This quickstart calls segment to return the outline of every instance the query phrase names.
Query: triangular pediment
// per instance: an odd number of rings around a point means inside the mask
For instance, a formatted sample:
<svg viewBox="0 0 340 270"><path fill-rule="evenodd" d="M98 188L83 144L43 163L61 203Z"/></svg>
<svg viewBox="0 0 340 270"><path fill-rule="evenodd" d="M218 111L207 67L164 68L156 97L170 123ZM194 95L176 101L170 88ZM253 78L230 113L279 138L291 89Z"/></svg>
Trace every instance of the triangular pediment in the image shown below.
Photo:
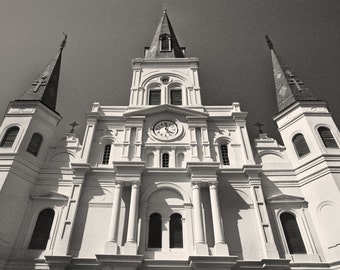
<svg viewBox="0 0 340 270"><path fill-rule="evenodd" d="M175 113L187 116L191 116L208 117L208 114L202 111L186 108L168 104L163 104L163 105L148 107L149 108L138 109L124 113L124 117L142 116L157 114L165 112Z"/></svg>
<svg viewBox="0 0 340 270"><path fill-rule="evenodd" d="M274 195L270 197L266 200L269 203L307 203L303 197L293 196L294 195L281 194L277 194L279 195Z"/></svg>
<svg viewBox="0 0 340 270"><path fill-rule="evenodd" d="M31 196L31 199L34 200L51 200L64 201L68 201L68 196L55 192L51 191L49 191L49 192L37 194Z"/></svg>

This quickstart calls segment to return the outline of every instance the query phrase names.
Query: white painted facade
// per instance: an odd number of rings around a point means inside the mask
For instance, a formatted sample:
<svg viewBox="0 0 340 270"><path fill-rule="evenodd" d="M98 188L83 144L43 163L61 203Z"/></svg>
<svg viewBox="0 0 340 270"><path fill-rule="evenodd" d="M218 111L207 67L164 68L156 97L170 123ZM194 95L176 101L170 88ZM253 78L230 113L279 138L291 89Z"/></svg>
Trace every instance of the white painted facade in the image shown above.
<svg viewBox="0 0 340 270"><path fill-rule="evenodd" d="M40 102L11 102L0 128L0 143L9 127L18 125L19 131L11 147L0 147L0 269L243 269L340 269L340 148L326 148L317 130L321 125L329 128L337 144L340 145L340 134L323 101L297 102L275 116L285 147L261 133L251 146L246 127L246 113L241 111L239 103L235 102L228 106L203 106L201 100L197 58L139 58L134 60L130 101L129 106L103 106L96 102L87 114L87 125L82 144L72 132L55 145L51 140L60 116ZM43 209L52 209L55 213L45 250L29 248L33 232L39 215ZM282 213L291 213L296 219L306 252L291 255L280 217ZM154 212L161 215L162 242L159 248L149 248L149 219ZM183 247L170 248L170 220L173 213L181 214ZM291 139L298 133L303 133L310 149L309 154L299 158ZM36 158L25 150L34 131L43 135L43 142ZM160 135L155 132L155 124L166 120L176 125L174 135ZM182 105L172 105L170 92L172 88L180 89ZM149 105L151 89L160 89L160 105ZM229 164L223 165L221 145L227 145ZM107 145L111 145L107 162L103 162ZM164 153L168 154L168 167L164 167Z"/></svg>

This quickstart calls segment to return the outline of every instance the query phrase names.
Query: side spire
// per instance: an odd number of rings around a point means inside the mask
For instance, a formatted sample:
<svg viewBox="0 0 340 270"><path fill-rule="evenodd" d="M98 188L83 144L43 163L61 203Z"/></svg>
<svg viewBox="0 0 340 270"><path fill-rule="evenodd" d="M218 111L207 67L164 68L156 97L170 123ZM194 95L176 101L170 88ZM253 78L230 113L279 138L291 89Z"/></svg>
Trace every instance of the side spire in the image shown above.
<svg viewBox="0 0 340 270"><path fill-rule="evenodd" d="M308 88L304 86L304 83L295 76L290 68L286 65L284 63L279 55L274 48L273 43L266 33L265 38L268 46L271 51L272 62L273 66L274 76L275 85L279 112L283 110L295 102L299 101L318 100Z"/></svg>
<svg viewBox="0 0 340 270"><path fill-rule="evenodd" d="M167 14L166 8L164 8L163 13L155 33L150 47L145 48L146 50L145 54L145 58L184 58L185 56L184 52L185 48L180 47L173 29Z"/></svg>
<svg viewBox="0 0 340 270"><path fill-rule="evenodd" d="M50 62L40 74L37 79L33 82L31 87L25 92L23 96L15 101L40 101L52 110L56 109L57 94L60 74L61 60L62 56L62 52L66 44L67 36L64 32L64 38L60 46L59 50L57 54Z"/></svg>

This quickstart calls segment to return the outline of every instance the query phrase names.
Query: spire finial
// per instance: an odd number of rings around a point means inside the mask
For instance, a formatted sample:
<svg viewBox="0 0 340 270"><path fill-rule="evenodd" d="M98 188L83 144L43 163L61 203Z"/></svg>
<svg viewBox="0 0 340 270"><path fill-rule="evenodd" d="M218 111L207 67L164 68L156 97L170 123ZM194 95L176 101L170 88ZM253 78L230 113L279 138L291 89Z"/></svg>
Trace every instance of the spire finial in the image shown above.
<svg viewBox="0 0 340 270"><path fill-rule="evenodd" d="M64 38L61 44L60 45L60 50L63 50L66 44L67 39L68 35L67 34L63 32Z"/></svg>
<svg viewBox="0 0 340 270"><path fill-rule="evenodd" d="M273 49L274 47L272 42L267 34L265 34L265 38L268 46L270 48L268 49Z"/></svg>
<svg viewBox="0 0 340 270"><path fill-rule="evenodd" d="M163 6L163 13L167 13L167 3L164 3Z"/></svg>

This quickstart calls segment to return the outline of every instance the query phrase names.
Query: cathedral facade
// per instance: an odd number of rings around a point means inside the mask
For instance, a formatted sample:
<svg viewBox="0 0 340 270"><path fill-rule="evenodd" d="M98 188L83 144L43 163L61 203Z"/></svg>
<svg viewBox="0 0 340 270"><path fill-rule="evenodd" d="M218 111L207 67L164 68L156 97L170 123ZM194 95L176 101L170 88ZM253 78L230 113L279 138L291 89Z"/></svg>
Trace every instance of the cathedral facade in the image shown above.
<svg viewBox="0 0 340 270"><path fill-rule="evenodd" d="M340 269L340 134L324 101L319 100L285 65L267 36L267 43L271 54L278 106L278 113L274 118L285 146L261 132L254 142L250 142L246 126L246 112L241 111L240 104L236 102L226 106L204 106L201 99L197 57L186 57L185 48L180 46L166 12L163 13L150 47L145 48L145 57L133 59L129 106L103 106L96 102L87 114L87 124L82 144L72 129L62 141L52 142L55 129L62 116L55 110L62 53L66 38L57 54L23 96L10 103L0 128L0 269L101 269L105 270L140 269L264 269L270 270L299 269Z"/></svg>

